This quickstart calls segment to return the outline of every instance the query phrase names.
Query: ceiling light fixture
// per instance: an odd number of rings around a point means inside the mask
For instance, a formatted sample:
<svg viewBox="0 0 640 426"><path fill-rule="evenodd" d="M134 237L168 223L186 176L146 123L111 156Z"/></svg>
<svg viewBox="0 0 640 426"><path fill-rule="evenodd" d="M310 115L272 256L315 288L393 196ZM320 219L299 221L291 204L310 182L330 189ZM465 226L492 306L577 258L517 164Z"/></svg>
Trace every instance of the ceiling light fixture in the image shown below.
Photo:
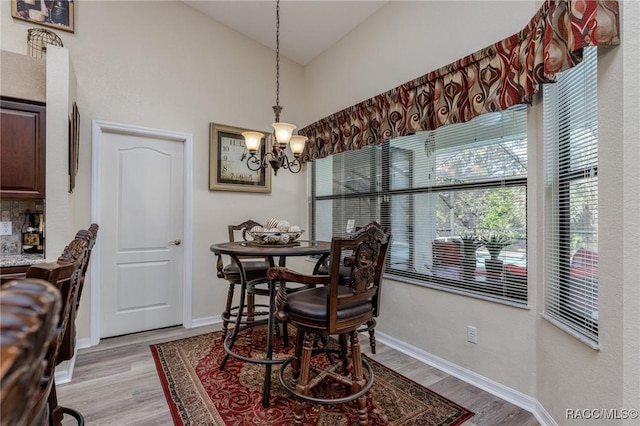
<svg viewBox="0 0 640 426"><path fill-rule="evenodd" d="M261 159L256 155L260 147L261 141L265 136L263 133L250 131L241 133L245 140L245 145L250 154L247 160L247 165L250 170L255 171L267 168L270 164L274 172L275 176L280 168L288 169L291 173L298 173L301 169L302 165L299 158L304 149L307 137L300 135L293 135L293 130L297 127L292 124L280 122L280 115L282 108L279 104L279 78L280 70L279 66L280 60L279 33L280 35L280 1L276 0L276 104L273 108L275 115L275 121L272 125L274 129L272 134L267 138L267 142L272 141L271 151L267 152ZM290 161L285 152L288 143L294 158Z"/></svg>

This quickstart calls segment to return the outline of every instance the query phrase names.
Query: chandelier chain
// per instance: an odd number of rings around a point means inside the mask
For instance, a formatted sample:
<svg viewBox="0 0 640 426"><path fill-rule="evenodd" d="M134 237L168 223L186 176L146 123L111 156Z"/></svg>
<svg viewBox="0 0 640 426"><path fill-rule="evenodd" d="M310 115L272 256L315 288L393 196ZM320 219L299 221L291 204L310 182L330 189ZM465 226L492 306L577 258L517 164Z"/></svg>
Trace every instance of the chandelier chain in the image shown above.
<svg viewBox="0 0 640 426"><path fill-rule="evenodd" d="M279 122L280 113L282 109L279 104L279 83L280 69L279 65L280 61L280 45L279 41L280 29L280 4L279 0L277 0L276 3L276 104L273 108L275 113L275 121Z"/></svg>

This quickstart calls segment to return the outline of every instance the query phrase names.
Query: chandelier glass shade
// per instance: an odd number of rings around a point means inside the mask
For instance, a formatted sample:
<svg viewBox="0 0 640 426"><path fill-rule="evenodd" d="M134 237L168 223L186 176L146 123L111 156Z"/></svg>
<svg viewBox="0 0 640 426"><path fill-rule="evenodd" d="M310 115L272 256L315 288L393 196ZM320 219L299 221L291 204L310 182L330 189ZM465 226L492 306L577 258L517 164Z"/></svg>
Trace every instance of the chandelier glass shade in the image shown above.
<svg viewBox="0 0 640 426"><path fill-rule="evenodd" d="M273 108L275 115L275 121L272 125L273 129L273 133L267 137L267 143L271 142L271 146L270 151L266 152L261 158L257 155L259 151L262 140L265 136L263 133L250 131L241 133L245 140L245 146L249 153L247 160L247 166L250 170L255 171L265 169L269 166L274 170L275 176L280 168L288 169L291 173L298 173L301 169L302 165L299 158L305 147L308 137L292 134L296 127L292 124L280 122L280 115L282 108L279 104L279 72L280 52L279 45L280 11L280 1L276 0L276 104ZM293 160L290 160L285 153L288 144L294 157Z"/></svg>

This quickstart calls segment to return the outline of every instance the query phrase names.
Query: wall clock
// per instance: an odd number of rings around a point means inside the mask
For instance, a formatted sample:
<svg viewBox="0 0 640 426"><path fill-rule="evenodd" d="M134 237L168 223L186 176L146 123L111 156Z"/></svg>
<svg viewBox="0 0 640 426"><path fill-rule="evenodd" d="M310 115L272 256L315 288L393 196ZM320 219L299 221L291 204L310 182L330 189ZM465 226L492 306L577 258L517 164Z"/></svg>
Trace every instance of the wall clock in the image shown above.
<svg viewBox="0 0 640 426"><path fill-rule="evenodd" d="M241 133L250 130L214 123L210 123L210 190L237 191L271 193L271 177L270 170L261 169L257 171L252 171L247 167L248 151L245 147L244 139ZM265 151L266 139L263 139L260 149L256 155L261 157ZM268 132L260 132L266 135Z"/></svg>

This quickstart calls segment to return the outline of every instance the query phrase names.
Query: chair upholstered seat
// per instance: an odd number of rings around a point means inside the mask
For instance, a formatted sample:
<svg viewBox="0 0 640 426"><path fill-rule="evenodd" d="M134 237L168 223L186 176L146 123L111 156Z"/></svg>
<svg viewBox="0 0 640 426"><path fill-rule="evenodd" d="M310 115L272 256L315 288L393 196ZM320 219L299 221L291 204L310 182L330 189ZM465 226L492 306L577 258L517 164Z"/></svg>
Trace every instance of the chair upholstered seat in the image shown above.
<svg viewBox="0 0 640 426"><path fill-rule="evenodd" d="M285 309L288 314L304 317L313 320L318 320L326 323L328 316L327 308L328 294L328 287L319 287L312 289L298 292L289 295ZM365 314L373 309L372 300L368 300L346 305L339 305L337 311L337 316L338 320L343 320ZM339 297L353 295L353 290L345 286L338 286L338 293Z"/></svg>
<svg viewBox="0 0 640 426"><path fill-rule="evenodd" d="M270 266L269 262L264 260L243 260L241 261L245 271L247 280L262 278L266 277L266 273ZM235 281L240 282L240 271L239 266L235 263L230 263L225 265L222 271L225 279L229 281Z"/></svg>

